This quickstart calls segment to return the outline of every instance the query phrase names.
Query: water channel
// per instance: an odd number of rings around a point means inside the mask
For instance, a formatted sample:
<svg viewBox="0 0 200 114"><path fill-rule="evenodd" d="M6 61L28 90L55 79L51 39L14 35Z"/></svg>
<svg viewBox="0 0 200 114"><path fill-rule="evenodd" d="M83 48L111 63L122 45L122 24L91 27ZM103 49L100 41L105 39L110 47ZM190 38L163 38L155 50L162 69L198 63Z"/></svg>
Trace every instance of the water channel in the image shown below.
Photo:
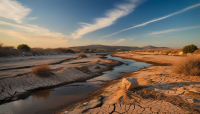
<svg viewBox="0 0 200 114"><path fill-rule="evenodd" d="M91 91L97 90L100 86L103 83L108 80L112 80L117 78L119 76L126 72L130 72L139 70L142 68L151 66L151 64L148 64L143 62L139 62L132 60L123 59L118 57L113 57L109 55L106 55L107 59L110 59L119 61L125 63L121 65L114 67L112 71L107 71L103 72L103 75L87 80L84 82L73 83L55 88L38 91L33 94L27 98L23 100L14 101L6 104L0 105L0 114L44 114L53 112L57 109L63 106L68 105L71 103L81 100L87 97Z"/></svg>

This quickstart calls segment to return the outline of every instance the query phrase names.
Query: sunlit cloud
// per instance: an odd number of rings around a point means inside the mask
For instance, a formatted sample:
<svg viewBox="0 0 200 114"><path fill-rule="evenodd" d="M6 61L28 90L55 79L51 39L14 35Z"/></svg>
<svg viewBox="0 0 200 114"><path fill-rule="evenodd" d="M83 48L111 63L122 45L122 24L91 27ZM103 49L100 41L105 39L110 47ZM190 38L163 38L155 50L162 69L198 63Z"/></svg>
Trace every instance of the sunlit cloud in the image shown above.
<svg viewBox="0 0 200 114"><path fill-rule="evenodd" d="M14 28L16 30L12 30L0 29L0 34L1 34L5 35L10 36L17 39L21 39L25 41L40 42L45 42L45 44L53 44L51 45L57 44L62 45L60 44L65 44L67 43L66 36L64 34L56 32L50 32L49 30L36 26L37 25L23 24L10 23L8 22L0 21L0 25L9 26Z"/></svg>
<svg viewBox="0 0 200 114"><path fill-rule="evenodd" d="M157 35L169 33L179 31L187 30L191 29L200 28L200 26L191 26L193 27L188 27L178 28L165 30L160 31L156 31L152 32L149 34L147 35Z"/></svg>
<svg viewBox="0 0 200 114"><path fill-rule="evenodd" d="M20 3L18 1L12 0L0 0L0 17L1 17L12 20L16 21L18 23L22 23L25 18L31 11L32 10L24 6Z"/></svg>
<svg viewBox="0 0 200 114"><path fill-rule="evenodd" d="M124 29L120 31L113 33L109 35L104 36L101 38L109 37L115 35L124 31L125 31L135 28L144 26L154 22L162 20L167 18L181 13L194 8L197 7L199 7L200 5L200 3L196 4L192 6L190 6L181 10L176 12L162 17L148 21L141 24L136 25L132 27Z"/></svg>
<svg viewBox="0 0 200 114"><path fill-rule="evenodd" d="M75 32L71 34L72 35L68 37L71 38L77 39L80 38L84 35L91 32L107 27L115 23L117 19L121 18L122 17L127 15L133 11L134 11L134 8L136 8L138 1L139 0L131 0L133 1L128 4L124 4L116 5L116 8L112 10L108 11L107 10L106 16L101 18L97 18L95 19L93 24L90 24L81 22L78 24L81 24L81 27L75 31Z"/></svg>
<svg viewBox="0 0 200 114"><path fill-rule="evenodd" d="M36 25L26 24L23 23L23 21L28 20L34 20L38 18L39 17L26 18L26 17L31 11L31 9L24 6L20 3L14 0L0 0L0 17L5 21L0 20L0 26L10 27L12 28L8 30L6 29L1 27L0 30L0 34L10 36L17 39L21 39L25 41L29 41L40 42L50 43L55 44L55 43L60 44L66 43L68 41L64 39L67 37L64 34L55 32L51 32L50 30L40 27ZM13 22L9 21L12 20L13 20Z"/></svg>
<svg viewBox="0 0 200 114"><path fill-rule="evenodd" d="M49 32L39 33L28 33L22 32L11 30L0 29L0 34L8 35L9 36L24 40L25 41L34 41L40 43L38 42L42 42L54 44L60 44L67 43L67 40L63 40L63 38L66 36L60 33L53 33Z"/></svg>

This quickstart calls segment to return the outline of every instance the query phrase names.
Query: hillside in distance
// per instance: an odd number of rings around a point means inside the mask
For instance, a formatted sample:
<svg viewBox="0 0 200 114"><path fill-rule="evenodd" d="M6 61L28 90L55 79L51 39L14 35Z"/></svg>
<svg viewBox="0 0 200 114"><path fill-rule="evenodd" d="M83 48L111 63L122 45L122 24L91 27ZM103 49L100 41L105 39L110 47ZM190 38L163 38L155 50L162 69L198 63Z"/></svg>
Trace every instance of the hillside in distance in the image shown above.
<svg viewBox="0 0 200 114"><path fill-rule="evenodd" d="M149 49L165 49L169 47L160 47L150 46L152 45L142 47L130 46L115 46L101 45L88 45L86 46L80 46L70 47L68 48L77 49L113 49L128 50L134 50Z"/></svg>

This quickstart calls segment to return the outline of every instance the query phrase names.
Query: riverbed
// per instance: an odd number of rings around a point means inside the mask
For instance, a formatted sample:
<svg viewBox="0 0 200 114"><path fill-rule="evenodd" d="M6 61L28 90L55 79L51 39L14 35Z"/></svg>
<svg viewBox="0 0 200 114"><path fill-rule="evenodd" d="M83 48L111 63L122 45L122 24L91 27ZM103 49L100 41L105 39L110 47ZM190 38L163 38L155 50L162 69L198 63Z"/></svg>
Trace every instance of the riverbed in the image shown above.
<svg viewBox="0 0 200 114"><path fill-rule="evenodd" d="M78 101L87 98L90 92L91 92L98 89L101 85L102 84L108 80L112 80L117 78L119 76L126 72L131 72L139 70L143 68L151 66L151 64L148 64L143 62L139 62L132 60L122 59L118 57L113 57L109 55L108 54L107 59L117 60L125 64L123 64L119 66L114 67L113 70L103 72L103 75L84 81L86 82L81 82L69 84L62 86L54 88L38 91L34 93L27 98L23 100L14 101L6 104L0 105L0 111L1 113L20 114L24 113L25 114L27 113L32 114L40 114L51 113L55 111L57 109L62 108L62 107Z"/></svg>

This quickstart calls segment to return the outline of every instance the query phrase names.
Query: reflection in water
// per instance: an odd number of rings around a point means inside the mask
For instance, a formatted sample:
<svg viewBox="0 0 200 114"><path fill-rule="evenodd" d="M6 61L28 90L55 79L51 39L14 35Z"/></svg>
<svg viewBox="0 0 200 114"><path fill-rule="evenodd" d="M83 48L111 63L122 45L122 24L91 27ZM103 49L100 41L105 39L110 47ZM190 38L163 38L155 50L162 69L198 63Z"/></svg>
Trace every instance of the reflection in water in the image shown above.
<svg viewBox="0 0 200 114"><path fill-rule="evenodd" d="M90 92L95 90L99 88L101 84L108 80L112 80L117 78L119 76L123 74L121 73L136 71L142 68L151 66L150 65L150 64L139 62L138 62L131 60L122 59L117 57L113 57L109 55L108 54L107 58L119 61L125 63L122 65L114 67L112 71L109 71L103 72L104 74L100 76L90 79L85 82L81 82L70 84L52 89L50 89L39 91L33 94L26 99L24 100L20 100L12 102L2 105L0 105L0 113L21 114L35 114L35 113L39 114L50 113L54 109L59 108L65 105L68 105L74 102L84 99L88 96Z"/></svg>
<svg viewBox="0 0 200 114"><path fill-rule="evenodd" d="M35 102L35 99L37 101L41 99L44 99L45 101L49 98L51 89L47 89L47 90L38 91L38 92L32 94L33 100L32 98L33 102Z"/></svg>

